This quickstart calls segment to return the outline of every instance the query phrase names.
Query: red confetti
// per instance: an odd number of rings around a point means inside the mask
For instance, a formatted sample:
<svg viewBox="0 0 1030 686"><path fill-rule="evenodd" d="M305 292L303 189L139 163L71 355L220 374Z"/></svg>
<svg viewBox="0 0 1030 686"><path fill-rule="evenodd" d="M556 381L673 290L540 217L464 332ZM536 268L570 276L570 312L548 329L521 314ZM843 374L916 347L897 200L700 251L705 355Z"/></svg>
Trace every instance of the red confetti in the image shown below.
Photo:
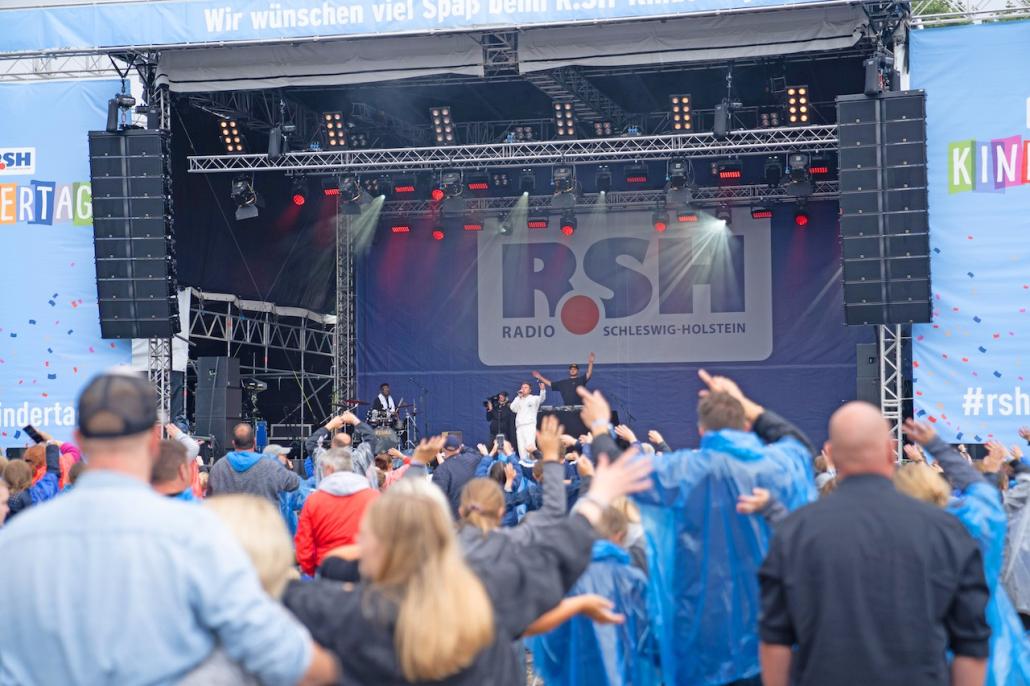
<svg viewBox="0 0 1030 686"><path fill-rule="evenodd" d="M44 392L44 393L40 394L45 398L48 397L48 394Z"/></svg>
<svg viewBox="0 0 1030 686"><path fill-rule="evenodd" d="M948 355L946 353L942 353L942 357L945 359L948 359Z"/></svg>
<svg viewBox="0 0 1030 686"><path fill-rule="evenodd" d="M913 361L913 367L917 368L920 366L918 361Z"/></svg>
<svg viewBox="0 0 1030 686"><path fill-rule="evenodd" d="M952 310L954 312L958 312L959 310L959 308L957 307L953 307Z"/></svg>
<svg viewBox="0 0 1030 686"><path fill-rule="evenodd" d="M49 361L45 361L44 364L45 367L49 367Z"/></svg>
<svg viewBox="0 0 1030 686"><path fill-rule="evenodd" d="M920 396L920 398L923 394L923 392L921 391L916 391L916 396Z"/></svg>
<svg viewBox="0 0 1030 686"><path fill-rule="evenodd" d="M73 373L78 373L78 369L77 367L73 367Z"/></svg>
<svg viewBox="0 0 1030 686"><path fill-rule="evenodd" d="M116 344L112 342L111 344L110 342L110 348L114 349L115 347L116 349Z"/></svg>
<svg viewBox="0 0 1030 686"><path fill-rule="evenodd" d="M928 416L928 420L932 423L936 423L938 421L936 417L932 416Z"/></svg>
<svg viewBox="0 0 1030 686"><path fill-rule="evenodd" d="M88 350L89 350L90 353L94 353L95 351L93 347L91 345Z"/></svg>
<svg viewBox="0 0 1030 686"><path fill-rule="evenodd" d="M967 235L967 240L973 240L973 236L971 235Z"/></svg>
<svg viewBox="0 0 1030 686"><path fill-rule="evenodd" d="M921 335L917 337L917 341L921 341L924 340L924 336L922 335Z"/></svg>
<svg viewBox="0 0 1030 686"><path fill-rule="evenodd" d="M22 380L21 378L18 382L19 385L22 385L24 382L23 378Z"/></svg>
<svg viewBox="0 0 1030 686"><path fill-rule="evenodd" d="M962 362L966 363L968 362L968 358L967 357L963 357L962 360Z"/></svg>
<svg viewBox="0 0 1030 686"><path fill-rule="evenodd" d="M992 335L994 339L999 339L1000 337L1000 333L996 333Z"/></svg>

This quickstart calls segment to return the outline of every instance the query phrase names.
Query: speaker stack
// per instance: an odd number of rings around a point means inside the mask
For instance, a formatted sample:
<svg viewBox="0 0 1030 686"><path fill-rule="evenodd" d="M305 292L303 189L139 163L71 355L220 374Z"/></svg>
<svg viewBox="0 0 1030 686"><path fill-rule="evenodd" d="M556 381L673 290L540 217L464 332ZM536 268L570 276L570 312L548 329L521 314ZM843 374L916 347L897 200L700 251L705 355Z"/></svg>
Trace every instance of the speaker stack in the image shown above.
<svg viewBox="0 0 1030 686"><path fill-rule="evenodd" d="M837 97L839 145L840 222L842 241L845 319L848 325L899 324L931 321L927 187L925 91L882 92L874 98L863 95Z"/></svg>
<svg viewBox="0 0 1030 686"><path fill-rule="evenodd" d="M195 398L195 431L198 436L207 436L212 438L212 459L217 460L232 448L231 440L233 427L242 421L242 393L239 360L226 357L199 357L197 361L197 382Z"/></svg>
<svg viewBox="0 0 1030 686"><path fill-rule="evenodd" d="M102 338L169 338L179 331L169 155L169 132L162 130L126 129L118 132L89 131L89 147L97 285Z"/></svg>

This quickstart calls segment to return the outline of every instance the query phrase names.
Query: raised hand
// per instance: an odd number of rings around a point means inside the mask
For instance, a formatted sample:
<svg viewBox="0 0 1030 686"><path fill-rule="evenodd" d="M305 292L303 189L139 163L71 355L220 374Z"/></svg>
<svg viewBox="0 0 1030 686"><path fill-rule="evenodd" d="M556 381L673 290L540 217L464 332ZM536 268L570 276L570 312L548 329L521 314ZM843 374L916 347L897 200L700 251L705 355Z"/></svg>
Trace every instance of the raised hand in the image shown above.
<svg viewBox="0 0 1030 686"><path fill-rule="evenodd" d="M504 443L504 455L513 455L515 452L514 448L509 441L505 440Z"/></svg>
<svg viewBox="0 0 1030 686"><path fill-rule="evenodd" d="M698 369L698 376L707 388L699 390L699 396L704 397L711 393L725 393L738 400L743 407L746 419L750 422L754 422L764 411L763 407L752 401L745 395L734 381L724 376L713 376L703 369Z"/></svg>
<svg viewBox="0 0 1030 686"><path fill-rule="evenodd" d="M1030 442L1030 427L1023 426L1019 430L1018 435L1026 441Z"/></svg>
<svg viewBox="0 0 1030 686"><path fill-rule="evenodd" d="M904 421L903 429L904 433L914 442L924 446L930 443L936 437L936 433L932 426L928 423L922 422L918 422L911 418Z"/></svg>
<svg viewBox="0 0 1030 686"><path fill-rule="evenodd" d="M564 427L560 425L556 416L552 415L548 415L543 418L540 429L538 430L536 439L537 447L543 455L543 459L547 461L560 461L560 453L561 439Z"/></svg>
<svg viewBox="0 0 1030 686"><path fill-rule="evenodd" d="M445 441L445 435L441 435L435 436L422 440L413 452L412 461L423 465L428 464L432 461L443 448Z"/></svg>
<svg viewBox="0 0 1030 686"><path fill-rule="evenodd" d="M622 624L625 620L624 615L612 612L614 606L612 602L602 596L591 594L573 596L580 608L580 613L588 617L598 624Z"/></svg>
<svg viewBox="0 0 1030 686"><path fill-rule="evenodd" d="M1023 456L1023 452L1021 448L1018 444L1015 444L1010 447L1009 451L1012 456L1013 460L1021 460Z"/></svg>
<svg viewBox="0 0 1030 686"><path fill-rule="evenodd" d="M352 412L346 410L339 418L343 424L347 424L355 426L360 423L360 419Z"/></svg>
<svg viewBox="0 0 1030 686"><path fill-rule="evenodd" d="M596 360L596 356L594 352L590 352L588 356L588 364L594 364Z"/></svg>
<svg viewBox="0 0 1030 686"><path fill-rule="evenodd" d="M629 443L636 443L637 439L635 434L628 426L621 424L615 427L615 431L616 435Z"/></svg>
<svg viewBox="0 0 1030 686"><path fill-rule="evenodd" d="M754 488L751 495L741 494L738 498L736 509L738 513L748 515L753 514L762 510L769 504L771 497L770 491L762 488Z"/></svg>
<svg viewBox="0 0 1030 686"><path fill-rule="evenodd" d="M561 434L561 440L562 446L566 448L574 446L577 442L576 438L570 435L566 434Z"/></svg>
<svg viewBox="0 0 1030 686"><path fill-rule="evenodd" d="M489 452L487 448L483 443L477 444L477 449L482 456L488 456Z"/></svg>
<svg viewBox="0 0 1030 686"><path fill-rule="evenodd" d="M656 430L650 430L648 433L648 441L657 447L665 442L663 436Z"/></svg>
<svg viewBox="0 0 1030 686"><path fill-rule="evenodd" d="M640 455L636 448L630 448L614 461L609 461L606 455L601 455L595 468L588 495L596 503L603 506L609 505L615 498L647 490L652 486L650 475L653 470L652 460L648 457Z"/></svg>
<svg viewBox="0 0 1030 686"><path fill-rule="evenodd" d="M173 423L167 423L165 427L167 434L170 439L176 439L183 433L179 427Z"/></svg>
<svg viewBox="0 0 1030 686"><path fill-rule="evenodd" d="M606 424L610 421L611 415L611 409L609 404L600 391L589 391L584 387L581 386L577 388L577 392L582 401L583 407L581 414L584 423L593 433L596 428Z"/></svg>
<svg viewBox="0 0 1030 686"><path fill-rule="evenodd" d="M925 462L925 459L921 451L918 446L911 444L906 444L903 448L903 452L908 459L913 462Z"/></svg>
<svg viewBox="0 0 1030 686"><path fill-rule="evenodd" d="M987 443L986 446L988 453L984 460L984 465L988 472L992 473L999 471L1002 465L1006 460L1007 452L1004 446L997 441L993 440Z"/></svg>
<svg viewBox="0 0 1030 686"><path fill-rule="evenodd" d="M514 466L510 463L506 463L504 467L505 475L505 490L510 490L512 489L516 473Z"/></svg>

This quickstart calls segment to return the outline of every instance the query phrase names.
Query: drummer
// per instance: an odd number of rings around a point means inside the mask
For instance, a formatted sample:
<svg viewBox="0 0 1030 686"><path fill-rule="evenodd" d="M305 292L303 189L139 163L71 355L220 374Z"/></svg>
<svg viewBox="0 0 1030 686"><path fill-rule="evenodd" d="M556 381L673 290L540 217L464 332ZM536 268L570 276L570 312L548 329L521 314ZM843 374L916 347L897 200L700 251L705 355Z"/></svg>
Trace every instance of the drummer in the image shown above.
<svg viewBox="0 0 1030 686"><path fill-rule="evenodd" d="M372 405L372 410L377 412L382 416L388 417L391 421L396 414L396 405L394 400L391 395L390 387L388 383L384 383L380 385L380 393Z"/></svg>

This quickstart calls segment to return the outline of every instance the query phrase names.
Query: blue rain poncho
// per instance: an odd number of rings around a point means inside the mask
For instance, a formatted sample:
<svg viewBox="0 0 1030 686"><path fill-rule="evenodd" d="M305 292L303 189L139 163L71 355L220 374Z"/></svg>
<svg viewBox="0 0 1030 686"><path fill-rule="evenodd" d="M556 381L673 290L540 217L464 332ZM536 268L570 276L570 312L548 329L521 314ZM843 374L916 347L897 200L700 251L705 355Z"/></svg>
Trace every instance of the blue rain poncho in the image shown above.
<svg viewBox="0 0 1030 686"><path fill-rule="evenodd" d="M653 539L648 555L651 592L656 601L655 629L660 645L662 675L667 685L718 686L759 674L757 626L760 608L757 572L767 552L771 533L765 520L736 513L737 498L757 487L765 488L791 512L816 499L810 450L797 430L769 411L754 425L757 434L727 429L703 434L699 451L682 450L654 457L653 490L635 495L645 527Z"/></svg>
<svg viewBox="0 0 1030 686"><path fill-rule="evenodd" d="M632 565L629 554L617 545L605 540L594 542L592 562L567 595L593 594L602 596L614 602L614 611L625 615L625 623L618 625L600 625L586 617L576 616L556 629L531 640L535 670L548 686L652 686L660 682L657 673L657 650L649 624L646 598L647 580L643 573Z"/></svg>

